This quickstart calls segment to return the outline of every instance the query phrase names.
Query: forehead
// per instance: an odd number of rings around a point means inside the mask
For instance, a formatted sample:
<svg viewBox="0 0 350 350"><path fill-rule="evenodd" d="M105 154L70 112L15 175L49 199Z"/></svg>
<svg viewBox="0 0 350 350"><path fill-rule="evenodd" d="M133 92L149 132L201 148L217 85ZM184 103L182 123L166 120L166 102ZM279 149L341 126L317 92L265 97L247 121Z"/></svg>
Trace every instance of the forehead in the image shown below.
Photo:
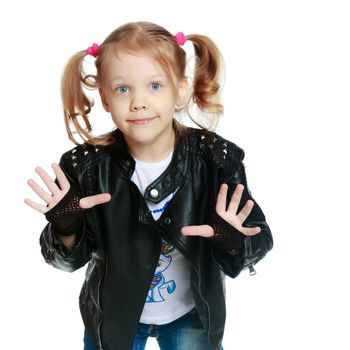
<svg viewBox="0 0 350 350"><path fill-rule="evenodd" d="M160 64L150 55L145 52L131 52L119 50L118 52L112 52L106 57L104 69L108 79L111 76L120 76L147 75L166 75Z"/></svg>

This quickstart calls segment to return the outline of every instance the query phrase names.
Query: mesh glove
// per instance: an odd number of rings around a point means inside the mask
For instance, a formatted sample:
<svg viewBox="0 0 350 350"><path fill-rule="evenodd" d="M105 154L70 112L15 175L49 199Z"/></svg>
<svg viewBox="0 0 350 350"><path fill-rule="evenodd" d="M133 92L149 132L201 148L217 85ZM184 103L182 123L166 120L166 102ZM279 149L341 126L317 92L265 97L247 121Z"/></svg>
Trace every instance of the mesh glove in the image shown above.
<svg viewBox="0 0 350 350"><path fill-rule="evenodd" d="M214 211L209 220L208 224L212 227L214 231L214 235L208 238L211 243L219 248L233 253L237 252L243 248L246 236L227 222L220 216Z"/></svg>
<svg viewBox="0 0 350 350"><path fill-rule="evenodd" d="M71 185L70 189L64 197L51 209L47 212L45 214L46 219L52 224L53 231L57 234L66 236L76 234L79 230L82 224L84 216L86 209L84 209L79 206L79 202L81 198L80 194L76 187Z"/></svg>

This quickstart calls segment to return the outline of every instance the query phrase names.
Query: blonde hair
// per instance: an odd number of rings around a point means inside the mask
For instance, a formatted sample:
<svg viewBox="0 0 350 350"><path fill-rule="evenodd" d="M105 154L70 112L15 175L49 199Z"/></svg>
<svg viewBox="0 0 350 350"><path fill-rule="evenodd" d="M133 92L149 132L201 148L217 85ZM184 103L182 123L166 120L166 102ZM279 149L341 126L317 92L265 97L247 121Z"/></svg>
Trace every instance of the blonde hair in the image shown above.
<svg viewBox="0 0 350 350"><path fill-rule="evenodd" d="M62 76L61 91L66 129L69 137L76 145L78 143L72 134L77 133L85 142L95 145L107 145L114 142L111 132L100 137L94 137L91 132L92 128L88 117L93 103L86 95L83 88L94 89L103 84L106 59L112 52L117 53L119 49L134 52L147 52L163 69L170 81L175 92L176 80L185 80L186 58L186 52L180 47L172 34L162 27L148 22L135 22L123 25L112 32L103 42L100 46L98 56L95 62L97 72L96 76L84 73L83 64L84 59L87 54L86 50L77 52L67 63ZM220 103L220 70L222 59L220 52L212 40L206 36L198 35L187 35L186 38L193 43L195 55L195 65L192 94L184 107L191 120L202 129L210 129L215 127L223 111L223 107ZM210 116L209 128L199 121L192 117L189 110L193 104ZM180 132L182 128L180 123L174 122ZM75 130L72 130L72 124Z"/></svg>

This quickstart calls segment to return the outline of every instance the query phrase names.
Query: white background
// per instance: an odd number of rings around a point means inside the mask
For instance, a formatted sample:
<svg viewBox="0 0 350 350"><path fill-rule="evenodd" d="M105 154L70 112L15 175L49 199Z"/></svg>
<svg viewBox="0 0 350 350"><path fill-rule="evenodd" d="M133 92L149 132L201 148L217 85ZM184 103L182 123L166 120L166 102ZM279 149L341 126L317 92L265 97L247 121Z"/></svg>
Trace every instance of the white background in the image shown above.
<svg viewBox="0 0 350 350"><path fill-rule="evenodd" d="M246 272L234 280L227 279L228 316L224 341L225 350L238 349L252 350L327 349L349 349L349 239L349 134L346 123L350 113L350 52L349 48L350 14L347 1L298 0L288 1L256 0L242 1L84 1L13 1L0 5L1 115L1 262L0 311L1 349L71 350L82 349L83 328L78 308L78 293L84 277L84 269L69 275L44 264L37 241L46 219L22 203L25 197L34 197L26 183L37 165L47 167L73 145L66 138L60 103L59 84L63 66L70 55L104 39L116 27L129 21L148 20L164 26L173 33L209 35L221 49L226 61L226 81L224 93L225 116L218 132L236 143L246 151L245 163L250 189L265 213L274 235L275 249L256 267L258 274L253 278ZM96 109L93 122L109 128L108 116ZM149 341L147 349L157 349L154 339Z"/></svg>

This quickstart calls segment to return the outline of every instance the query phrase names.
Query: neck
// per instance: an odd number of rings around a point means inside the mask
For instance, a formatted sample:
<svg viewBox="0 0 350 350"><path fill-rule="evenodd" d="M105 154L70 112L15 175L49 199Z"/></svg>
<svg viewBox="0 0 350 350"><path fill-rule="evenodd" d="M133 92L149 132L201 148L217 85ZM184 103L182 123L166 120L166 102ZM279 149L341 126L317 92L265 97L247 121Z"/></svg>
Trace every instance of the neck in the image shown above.
<svg viewBox="0 0 350 350"><path fill-rule="evenodd" d="M166 158L170 154L174 147L175 139L175 131L171 128L171 134L166 137L164 137L158 142L149 144L129 142L126 140L130 154L135 158L141 161L146 162L157 162L162 160Z"/></svg>

